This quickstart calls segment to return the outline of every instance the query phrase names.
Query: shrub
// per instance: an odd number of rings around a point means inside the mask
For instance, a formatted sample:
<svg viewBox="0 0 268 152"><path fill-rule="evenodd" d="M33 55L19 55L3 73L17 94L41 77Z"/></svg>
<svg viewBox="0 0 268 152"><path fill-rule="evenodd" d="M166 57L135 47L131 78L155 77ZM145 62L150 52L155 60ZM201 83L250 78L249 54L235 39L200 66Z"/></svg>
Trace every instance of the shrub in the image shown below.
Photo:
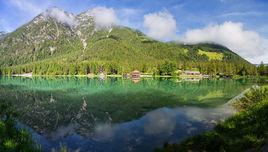
<svg viewBox="0 0 268 152"><path fill-rule="evenodd" d="M7 152L12 152L16 151L25 152L33 152L40 151L40 149L33 141L30 134L25 130L16 128L15 125L16 124L15 120L16 114L13 109L11 105L4 101L0 101L0 151Z"/></svg>

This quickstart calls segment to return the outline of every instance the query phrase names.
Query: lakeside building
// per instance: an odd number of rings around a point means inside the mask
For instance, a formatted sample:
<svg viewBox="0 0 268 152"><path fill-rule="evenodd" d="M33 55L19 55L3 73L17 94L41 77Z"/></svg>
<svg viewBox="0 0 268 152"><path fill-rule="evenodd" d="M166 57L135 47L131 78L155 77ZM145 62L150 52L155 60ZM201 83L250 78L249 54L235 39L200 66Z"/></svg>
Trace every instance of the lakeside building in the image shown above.
<svg viewBox="0 0 268 152"><path fill-rule="evenodd" d="M131 72L131 78L140 78L141 74L141 72L137 70L135 70Z"/></svg>
<svg viewBox="0 0 268 152"><path fill-rule="evenodd" d="M32 78L33 76L32 71L31 73L27 73L19 74L14 74L11 76L21 77L25 77Z"/></svg>
<svg viewBox="0 0 268 152"><path fill-rule="evenodd" d="M101 72L100 74L99 72L99 78L101 79L105 79L107 75L106 74L105 72Z"/></svg>
<svg viewBox="0 0 268 152"><path fill-rule="evenodd" d="M136 70L135 70L131 72L131 78L134 83L138 83L140 81L141 73L140 71Z"/></svg>
<svg viewBox="0 0 268 152"><path fill-rule="evenodd" d="M198 71L186 70L181 72L183 73L180 75L193 76L202 76L202 74Z"/></svg>
<svg viewBox="0 0 268 152"><path fill-rule="evenodd" d="M202 79L203 77L203 75L199 72L201 71L195 70L183 70L185 71L181 71L179 75L180 78L195 78Z"/></svg>

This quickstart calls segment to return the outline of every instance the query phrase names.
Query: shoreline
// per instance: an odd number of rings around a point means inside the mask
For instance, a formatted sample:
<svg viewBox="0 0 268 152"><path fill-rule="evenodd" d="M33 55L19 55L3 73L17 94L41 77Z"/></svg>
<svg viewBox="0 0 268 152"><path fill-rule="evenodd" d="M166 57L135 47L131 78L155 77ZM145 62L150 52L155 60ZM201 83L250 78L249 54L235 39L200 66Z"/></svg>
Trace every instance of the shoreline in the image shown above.
<svg viewBox="0 0 268 152"><path fill-rule="evenodd" d="M165 144L162 148L156 148L154 152L162 152L185 151L243 151L247 150L254 151L267 151L268 147L268 138L266 133L267 131L267 123L262 122L267 122L267 118L268 98L267 93L268 89L268 85L261 86L263 87L252 86L250 90L246 90L236 97L234 99L237 104L238 105L233 105L234 101L229 101L232 106L237 110L234 115L219 123L215 126L213 130L204 132L188 138L176 143L169 143ZM250 138L244 138L246 137L252 137ZM243 145L247 145L246 147Z"/></svg>
<svg viewBox="0 0 268 152"><path fill-rule="evenodd" d="M103 77L99 75L37 75L25 73L26 74L22 74L4 75L0 75L0 76L5 77L23 77L27 78L40 77L79 77L96 78L132 78L130 77L125 77L122 75L107 75L104 77ZM188 79L223 79L240 79L247 78L245 79L256 78L265 78L267 77L253 76L238 76L230 78L221 77L209 76L211 77L206 77L188 76L180 76L162 75L142 75L138 78L171 78Z"/></svg>
<svg viewBox="0 0 268 152"><path fill-rule="evenodd" d="M205 77L199 76L188 76L182 75L178 76L164 75L150 75L146 74L146 75L141 74L139 78L172 78L187 79L192 80L192 79L196 80L207 79L234 79L234 80L246 78L244 79L253 79L266 78L268 77L258 76L235 76L231 78L220 77L216 76ZM21 74L5 75L0 75L2 77L23 77L27 78L40 77L79 77L96 78L132 78L130 77L125 77L122 75L118 74L114 74L102 76L93 74L83 75L37 75L30 73L25 73Z"/></svg>
<svg viewBox="0 0 268 152"><path fill-rule="evenodd" d="M97 75L37 75L29 74L25 73L27 74L15 74L10 76L13 77L82 77L95 78L99 78L103 76ZM180 76L175 76L163 75L165 76L157 75L141 75L140 78L194 78L194 79L198 78L202 79L202 77L196 77L188 76L190 77ZM110 77L114 78L112 77L122 78L125 76L121 75L107 75L104 77ZM128 77L126 78L130 78L132 77ZM1 75L4 76L6 75Z"/></svg>

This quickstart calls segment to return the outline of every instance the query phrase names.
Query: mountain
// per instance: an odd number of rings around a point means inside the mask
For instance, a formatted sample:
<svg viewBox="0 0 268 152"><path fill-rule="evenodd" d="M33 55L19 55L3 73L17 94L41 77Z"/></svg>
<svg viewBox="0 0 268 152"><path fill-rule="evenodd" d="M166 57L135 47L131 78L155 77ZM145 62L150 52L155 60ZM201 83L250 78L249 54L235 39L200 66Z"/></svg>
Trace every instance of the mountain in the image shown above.
<svg viewBox="0 0 268 152"><path fill-rule="evenodd" d="M169 74L176 69L185 69L198 68L201 72L209 74L223 73L236 74L246 69L246 72L251 74L255 71L254 66L227 48L218 44L206 43L192 45L173 42L163 42L157 41L149 37L137 30L126 27L113 25L105 27L98 28L93 16L87 11L77 15L72 14L58 8L51 8L42 13L29 22L0 40L0 53L2 56L0 62L2 74L6 74L32 72L36 74L77 74L98 73L99 69L103 69L108 73L114 73L118 74L127 73L135 69L148 73L163 74Z"/></svg>
<svg viewBox="0 0 268 152"><path fill-rule="evenodd" d="M5 31L0 31L0 40L7 36L9 34L5 32L3 32Z"/></svg>
<svg viewBox="0 0 268 152"><path fill-rule="evenodd" d="M258 67L263 64L253 64L257 67ZM263 63L264 66L268 66L268 63Z"/></svg>

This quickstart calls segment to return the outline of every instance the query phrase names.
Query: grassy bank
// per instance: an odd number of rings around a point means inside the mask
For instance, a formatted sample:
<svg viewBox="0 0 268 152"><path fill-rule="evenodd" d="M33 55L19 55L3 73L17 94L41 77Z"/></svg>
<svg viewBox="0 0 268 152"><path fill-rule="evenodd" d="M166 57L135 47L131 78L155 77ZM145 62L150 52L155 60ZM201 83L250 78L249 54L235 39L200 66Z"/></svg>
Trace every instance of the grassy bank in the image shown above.
<svg viewBox="0 0 268 152"><path fill-rule="evenodd" d="M266 143L267 145L268 133L268 87L263 87L261 88L254 88L249 91L245 96L239 99L234 105L238 110L239 112L235 115L221 123L218 124L213 131L206 132L183 141L179 144L165 144L163 149L157 149L156 152L175 152L192 151L223 152L257 151L261 151L261 150Z"/></svg>
<svg viewBox="0 0 268 152"><path fill-rule="evenodd" d="M15 118L17 114L14 111L14 110L11 105L7 103L4 101L0 101L0 151L3 152L36 152L40 151L40 148L35 144L31 138L30 134L26 131L25 130L16 128Z"/></svg>

